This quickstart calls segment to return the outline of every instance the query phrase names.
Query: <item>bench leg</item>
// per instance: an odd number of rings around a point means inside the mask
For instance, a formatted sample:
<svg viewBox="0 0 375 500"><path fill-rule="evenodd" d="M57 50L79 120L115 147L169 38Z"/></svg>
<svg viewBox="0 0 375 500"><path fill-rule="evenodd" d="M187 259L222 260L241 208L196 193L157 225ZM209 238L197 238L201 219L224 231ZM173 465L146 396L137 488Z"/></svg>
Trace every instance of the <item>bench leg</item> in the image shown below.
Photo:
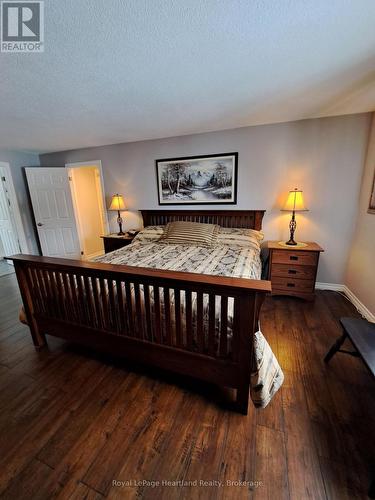
<svg viewBox="0 0 375 500"><path fill-rule="evenodd" d="M342 336L338 338L334 344L332 346L326 355L324 359L324 362L327 363L329 362L336 352L340 349L347 337L347 333L345 331Z"/></svg>

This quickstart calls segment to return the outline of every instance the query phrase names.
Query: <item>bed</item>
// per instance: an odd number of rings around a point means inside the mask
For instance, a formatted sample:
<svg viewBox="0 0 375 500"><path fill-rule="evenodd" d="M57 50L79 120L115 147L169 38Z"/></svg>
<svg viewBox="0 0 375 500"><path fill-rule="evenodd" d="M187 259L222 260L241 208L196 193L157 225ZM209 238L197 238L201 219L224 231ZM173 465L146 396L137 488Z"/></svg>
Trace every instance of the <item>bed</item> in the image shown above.
<svg viewBox="0 0 375 500"><path fill-rule="evenodd" d="M239 272L235 264L230 272L213 263L207 274L200 273L208 267L196 267L194 273L184 270L192 267L188 256L210 262L203 248L185 252L184 265L174 264L168 252L174 252L172 247L164 248L162 262L157 249L135 242L124 249L113 252L94 262L88 262L24 255L11 256L14 263L27 321L35 347L41 350L46 344L46 335L56 336L135 361L193 377L237 390L235 409L247 415L251 376L255 381L252 388L256 399L259 371L272 364L275 368L271 373L269 400L282 382L282 373L267 344L258 330L260 308L265 297L271 290L270 282L250 277L261 277L254 260L254 269ZM186 221L218 224L224 228L241 228L261 230L264 211L142 210L143 226L163 226L172 221ZM259 407L269 402L264 396ZM216 254L225 251L216 248ZM167 269L169 262L173 269ZM176 261L181 261L181 253Z"/></svg>

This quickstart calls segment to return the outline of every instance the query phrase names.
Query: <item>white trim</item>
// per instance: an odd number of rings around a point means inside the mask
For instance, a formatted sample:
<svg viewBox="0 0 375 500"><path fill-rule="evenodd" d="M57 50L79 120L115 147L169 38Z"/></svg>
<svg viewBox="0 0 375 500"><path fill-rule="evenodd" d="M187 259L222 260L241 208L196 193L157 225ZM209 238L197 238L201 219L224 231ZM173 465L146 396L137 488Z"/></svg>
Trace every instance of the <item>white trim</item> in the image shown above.
<svg viewBox="0 0 375 500"><path fill-rule="evenodd" d="M67 174L69 183L70 191L73 207L76 226L79 241L80 253L82 257L84 255L83 234L81 222L81 218L79 217L79 213L77 205L77 197L76 186L74 180L74 176L70 177L70 172L71 171L67 170Z"/></svg>
<svg viewBox="0 0 375 500"><path fill-rule="evenodd" d="M100 180L102 196L102 211L103 223L105 234L109 234L109 227L108 214L106 208L105 192L104 179L103 173L102 164L101 160L95 160L91 161L79 162L69 163L65 164L65 168L69 169L72 168L78 168L88 166L95 166L99 169L100 175Z"/></svg>
<svg viewBox="0 0 375 500"><path fill-rule="evenodd" d="M345 291L345 285L341 284L328 283L320 282L316 282L315 288L319 290L327 290L343 292Z"/></svg>
<svg viewBox="0 0 375 500"><path fill-rule="evenodd" d="M13 181L10 165L8 162L0 162L0 167L4 168L6 172L6 178L9 196L14 220L16 235L20 246L21 252L27 254L32 253L27 242L27 240L23 224L20 210Z"/></svg>
<svg viewBox="0 0 375 500"><path fill-rule="evenodd" d="M375 323L375 316L359 299L346 285L342 284L337 284L317 282L315 288L319 290L328 290L337 291L345 294L349 301L353 304L360 314L370 322Z"/></svg>
<svg viewBox="0 0 375 500"><path fill-rule="evenodd" d="M371 313L371 312L359 299L346 285L345 288L344 293L362 315L370 322L375 323L375 315Z"/></svg>

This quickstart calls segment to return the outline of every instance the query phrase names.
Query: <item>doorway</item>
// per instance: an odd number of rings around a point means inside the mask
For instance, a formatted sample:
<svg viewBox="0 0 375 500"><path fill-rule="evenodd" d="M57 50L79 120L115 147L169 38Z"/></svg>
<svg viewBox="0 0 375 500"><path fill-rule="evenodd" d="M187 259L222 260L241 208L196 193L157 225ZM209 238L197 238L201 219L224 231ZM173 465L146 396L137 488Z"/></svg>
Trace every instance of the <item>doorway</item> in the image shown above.
<svg viewBox="0 0 375 500"><path fill-rule="evenodd" d="M16 221L16 215L18 212L18 206L9 169L9 164L4 163L0 163L0 277L14 272L14 270L12 262L5 260L5 256L16 254L21 252L21 248L20 244Z"/></svg>
<svg viewBox="0 0 375 500"><path fill-rule="evenodd" d="M83 258L91 259L104 253L103 239L100 237L108 233L108 225L107 214L105 209L104 192L102 181L101 161L73 163L66 165L68 172L77 227Z"/></svg>
<svg viewBox="0 0 375 500"><path fill-rule="evenodd" d="M36 225L43 256L88 260L104 253L103 241L101 237L108 232L108 222L105 208L104 195L101 167L101 162L92 161L83 163L68 164L64 167L34 167L25 169Z"/></svg>

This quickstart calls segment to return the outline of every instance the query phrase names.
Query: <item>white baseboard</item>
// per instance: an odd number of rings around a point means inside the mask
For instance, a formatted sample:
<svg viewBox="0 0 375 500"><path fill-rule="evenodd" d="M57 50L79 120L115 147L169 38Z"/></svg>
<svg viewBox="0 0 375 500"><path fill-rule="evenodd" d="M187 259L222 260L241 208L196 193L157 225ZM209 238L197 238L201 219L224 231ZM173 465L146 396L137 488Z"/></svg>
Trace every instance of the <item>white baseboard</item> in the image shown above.
<svg viewBox="0 0 375 500"><path fill-rule="evenodd" d="M342 284L325 283L321 282L316 282L316 289L321 290L329 290L341 292L345 294L348 299L356 308L361 315L369 321L375 323L375 315L371 313L371 312L359 299L346 285Z"/></svg>
<svg viewBox="0 0 375 500"><path fill-rule="evenodd" d="M375 323L375 315L371 313L371 312L358 298L349 288L345 286L345 288L344 293L362 315L369 321Z"/></svg>
<svg viewBox="0 0 375 500"><path fill-rule="evenodd" d="M345 285L341 284L329 283L320 282L316 282L315 288L319 290L329 290L334 291L345 292Z"/></svg>

